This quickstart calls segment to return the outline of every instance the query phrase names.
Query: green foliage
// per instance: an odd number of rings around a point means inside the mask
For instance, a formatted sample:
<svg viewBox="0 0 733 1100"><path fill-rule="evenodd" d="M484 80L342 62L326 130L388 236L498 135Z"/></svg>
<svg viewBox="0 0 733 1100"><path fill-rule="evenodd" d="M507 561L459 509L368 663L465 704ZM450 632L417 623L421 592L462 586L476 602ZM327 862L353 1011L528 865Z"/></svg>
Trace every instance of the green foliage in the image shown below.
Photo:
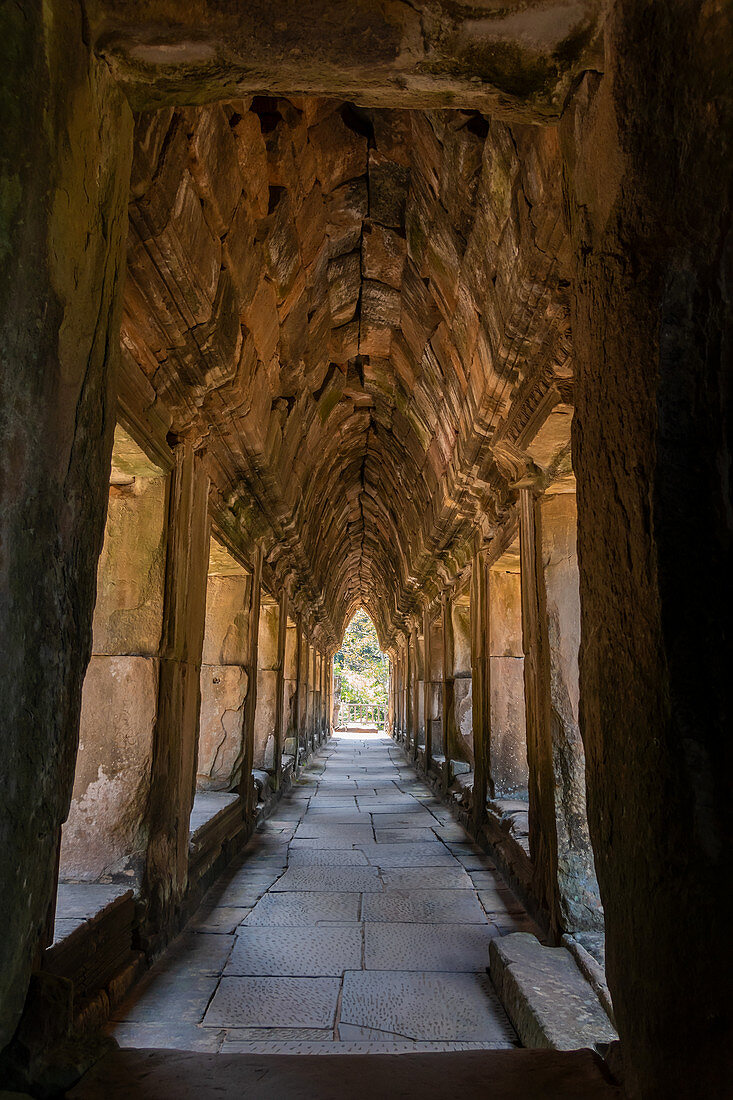
<svg viewBox="0 0 733 1100"><path fill-rule="evenodd" d="M334 674L341 677L341 700L346 703L387 703L388 668L386 655L380 650L375 628L365 611L358 610L347 628L341 648L334 658Z"/></svg>

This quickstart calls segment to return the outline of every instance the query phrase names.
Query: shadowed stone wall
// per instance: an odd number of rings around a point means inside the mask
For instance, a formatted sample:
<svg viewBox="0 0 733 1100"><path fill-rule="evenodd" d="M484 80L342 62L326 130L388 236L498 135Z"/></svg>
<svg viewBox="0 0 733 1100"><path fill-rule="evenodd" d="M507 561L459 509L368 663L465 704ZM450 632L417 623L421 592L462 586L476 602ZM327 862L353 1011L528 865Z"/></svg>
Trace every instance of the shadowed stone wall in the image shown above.
<svg viewBox="0 0 733 1100"><path fill-rule="evenodd" d="M91 56L78 4L51 5L33 0L28 5L4 5L0 17L0 39L9 46L3 60L0 246L0 361L2 365L0 428L4 475L0 483L0 540L1 544L0 635L8 640L0 667L0 685L6 733L0 748L0 767L6 780L0 824L0 1049L11 1038L26 994L31 967L45 941L52 913L60 828L71 799L84 672L89 659L97 561L102 545L114 421L112 380L119 353L120 279L123 268L132 126L130 110L104 64Z"/></svg>

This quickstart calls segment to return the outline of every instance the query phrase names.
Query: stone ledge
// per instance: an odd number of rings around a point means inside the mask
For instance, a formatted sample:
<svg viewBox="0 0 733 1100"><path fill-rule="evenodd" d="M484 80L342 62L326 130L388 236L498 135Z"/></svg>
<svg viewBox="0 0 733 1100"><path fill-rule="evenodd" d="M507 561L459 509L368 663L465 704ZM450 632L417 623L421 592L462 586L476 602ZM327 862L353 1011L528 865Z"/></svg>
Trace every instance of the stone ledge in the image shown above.
<svg viewBox="0 0 733 1100"><path fill-rule="evenodd" d="M572 956L564 947L556 948L544 947L532 934L514 933L492 941L489 951L490 963L489 972L498 994L524 1046L534 1048L573 1050L614 1041L617 1036L593 989L580 972Z"/></svg>

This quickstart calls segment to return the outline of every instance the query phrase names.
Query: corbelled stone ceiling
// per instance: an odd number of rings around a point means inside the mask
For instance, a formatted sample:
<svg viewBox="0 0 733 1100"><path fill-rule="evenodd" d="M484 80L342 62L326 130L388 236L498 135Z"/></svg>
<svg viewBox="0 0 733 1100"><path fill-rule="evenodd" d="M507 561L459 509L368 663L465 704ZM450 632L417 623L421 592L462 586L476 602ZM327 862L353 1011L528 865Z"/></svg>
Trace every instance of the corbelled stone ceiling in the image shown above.
<svg viewBox="0 0 733 1100"><path fill-rule="evenodd" d="M271 577L283 584L291 577L326 644L336 644L353 610L365 606L385 643L419 610L418 598L452 576L470 554L476 534L492 535L514 498L511 483L521 472L525 445L545 411L568 397L572 371L557 128L498 122L472 110L399 110L364 108L337 99L256 97L200 107L168 108L138 115L122 340L129 376L143 368L149 406L159 411L164 429L204 447L214 490L214 527L235 546L262 540Z"/></svg>

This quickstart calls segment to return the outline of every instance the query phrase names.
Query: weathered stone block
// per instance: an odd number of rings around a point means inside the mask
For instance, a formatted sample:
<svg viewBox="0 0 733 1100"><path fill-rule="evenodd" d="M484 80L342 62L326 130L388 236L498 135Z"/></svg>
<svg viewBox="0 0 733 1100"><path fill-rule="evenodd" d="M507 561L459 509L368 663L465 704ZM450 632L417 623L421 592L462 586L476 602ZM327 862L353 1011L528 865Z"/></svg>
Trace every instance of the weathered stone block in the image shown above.
<svg viewBox="0 0 733 1100"><path fill-rule="evenodd" d="M364 228L362 248L362 258L363 274L366 279L375 280L398 290L402 287L402 277L407 251L406 239L396 232L378 224L367 224Z"/></svg>
<svg viewBox="0 0 733 1100"><path fill-rule="evenodd" d="M159 662L155 658L136 656L92 656L84 682L79 746L71 807L62 834L61 875L69 879L93 881L107 875L136 871L144 854L147 832L146 812L150 787L154 728L156 723Z"/></svg>
<svg viewBox="0 0 733 1100"><path fill-rule="evenodd" d="M197 784L200 789L231 790L237 781L243 753L243 727L244 707L248 686L247 671L239 665L221 665L203 664L201 671L201 704L197 776Z"/></svg>
<svg viewBox="0 0 733 1100"><path fill-rule="evenodd" d="M493 939L489 948L491 978L524 1046L532 1048L548 1048L560 1050L573 1050L615 1040L617 1036L593 989L580 972L572 956L564 947L556 948L544 947L532 934L519 932Z"/></svg>

